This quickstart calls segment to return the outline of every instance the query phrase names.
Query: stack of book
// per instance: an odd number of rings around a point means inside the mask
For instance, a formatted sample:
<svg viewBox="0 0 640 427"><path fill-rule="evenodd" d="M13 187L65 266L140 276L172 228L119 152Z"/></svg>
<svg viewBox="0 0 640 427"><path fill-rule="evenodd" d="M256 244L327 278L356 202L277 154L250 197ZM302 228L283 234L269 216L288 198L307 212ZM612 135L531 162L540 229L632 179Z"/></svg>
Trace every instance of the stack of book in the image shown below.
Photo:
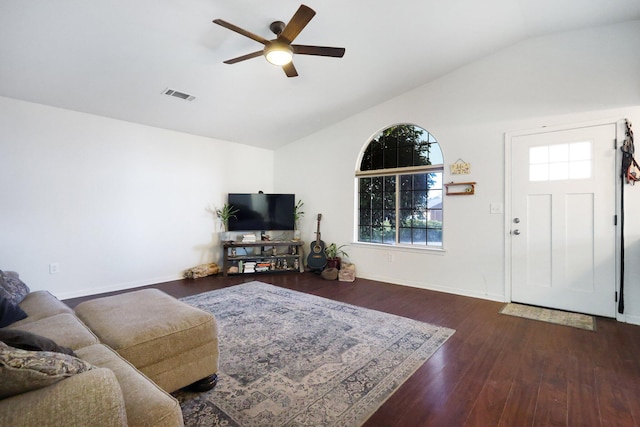
<svg viewBox="0 0 640 427"><path fill-rule="evenodd" d="M256 264L255 271L258 272L262 272L269 271L270 269L270 263L268 262L260 262Z"/></svg>
<svg viewBox="0 0 640 427"><path fill-rule="evenodd" d="M242 242L245 243L254 243L256 242L256 238L255 234L246 234L242 236Z"/></svg>
<svg viewBox="0 0 640 427"><path fill-rule="evenodd" d="M256 262L245 262L244 265L244 273L254 273L256 270Z"/></svg>

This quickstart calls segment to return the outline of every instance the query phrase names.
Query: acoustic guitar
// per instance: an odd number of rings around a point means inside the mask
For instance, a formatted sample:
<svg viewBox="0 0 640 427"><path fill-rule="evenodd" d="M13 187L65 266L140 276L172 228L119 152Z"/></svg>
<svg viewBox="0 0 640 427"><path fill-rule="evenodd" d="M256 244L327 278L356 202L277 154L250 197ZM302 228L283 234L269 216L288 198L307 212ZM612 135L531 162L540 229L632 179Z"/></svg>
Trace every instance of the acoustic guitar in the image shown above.
<svg viewBox="0 0 640 427"><path fill-rule="evenodd" d="M322 214L317 214L317 227L316 238L315 242L312 242L310 246L311 250L308 256L307 261L307 265L309 269L314 270L322 270L326 266L327 262L325 251L325 243L321 240L320 225Z"/></svg>

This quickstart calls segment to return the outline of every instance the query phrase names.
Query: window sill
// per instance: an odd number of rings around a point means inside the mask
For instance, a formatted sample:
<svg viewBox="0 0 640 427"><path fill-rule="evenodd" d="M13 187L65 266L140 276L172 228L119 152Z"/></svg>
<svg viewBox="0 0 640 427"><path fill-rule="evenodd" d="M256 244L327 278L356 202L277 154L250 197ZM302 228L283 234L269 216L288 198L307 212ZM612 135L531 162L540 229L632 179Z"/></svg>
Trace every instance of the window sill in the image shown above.
<svg viewBox="0 0 640 427"><path fill-rule="evenodd" d="M392 245L375 243L359 242L352 242L349 246L356 247L360 247L370 249L381 249L393 251L413 253L420 253L434 255L443 255L447 252L444 248L430 247L425 246L423 247L419 246L407 245Z"/></svg>

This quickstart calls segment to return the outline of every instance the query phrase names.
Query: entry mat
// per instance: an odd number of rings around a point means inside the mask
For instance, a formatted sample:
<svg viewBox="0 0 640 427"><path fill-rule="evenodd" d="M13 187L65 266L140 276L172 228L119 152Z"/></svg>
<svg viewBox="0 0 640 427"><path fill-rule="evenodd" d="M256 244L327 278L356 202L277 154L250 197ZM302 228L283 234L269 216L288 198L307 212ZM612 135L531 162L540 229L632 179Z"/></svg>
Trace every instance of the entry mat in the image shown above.
<svg viewBox="0 0 640 427"><path fill-rule="evenodd" d="M535 320L578 328L592 331L596 331L596 322L594 316L582 314L526 305L514 303L507 303L500 311L501 314L509 315L519 317Z"/></svg>

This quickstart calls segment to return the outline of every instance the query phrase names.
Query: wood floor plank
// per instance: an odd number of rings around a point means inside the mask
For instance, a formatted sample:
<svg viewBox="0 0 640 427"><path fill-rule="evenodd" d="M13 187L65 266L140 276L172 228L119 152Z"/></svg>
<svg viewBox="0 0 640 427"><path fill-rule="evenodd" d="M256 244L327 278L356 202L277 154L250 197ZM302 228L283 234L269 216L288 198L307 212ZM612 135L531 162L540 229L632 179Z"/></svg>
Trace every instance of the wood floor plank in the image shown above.
<svg viewBox="0 0 640 427"><path fill-rule="evenodd" d="M567 367L567 362L563 360L554 359L545 366L541 378L533 421L533 426L547 427L564 426L568 426L568 404Z"/></svg>
<svg viewBox="0 0 640 427"><path fill-rule="evenodd" d="M513 336L513 331L517 326L513 319L504 319L504 323L500 330L504 332L505 341L500 350L488 378L478 396L475 403L464 423L468 426L477 426L481 425L498 426L505 410L505 405L511 392L518 365L521 363L519 358L513 356L524 344L524 334L518 334L511 340L506 337Z"/></svg>
<svg viewBox="0 0 640 427"><path fill-rule="evenodd" d="M505 410L498 426L517 426L532 425L537 407L542 377L547 361L548 354L545 350L543 343L543 337L547 335L546 331L552 325L543 325L531 320L523 319L527 329L521 332L524 336L524 344L518 349L518 362L517 371L513 379L512 388L505 404Z"/></svg>
<svg viewBox="0 0 640 427"><path fill-rule="evenodd" d="M359 278L353 283L322 280L320 276L311 273L277 275L213 277L180 280L146 287L158 288L178 298L258 279L274 285L455 329L455 334L369 418L364 427L497 426L640 426L640 326L624 324L611 319L598 319L598 330L593 332L498 314L501 303L385 283ZM72 307L92 296L64 301Z"/></svg>

